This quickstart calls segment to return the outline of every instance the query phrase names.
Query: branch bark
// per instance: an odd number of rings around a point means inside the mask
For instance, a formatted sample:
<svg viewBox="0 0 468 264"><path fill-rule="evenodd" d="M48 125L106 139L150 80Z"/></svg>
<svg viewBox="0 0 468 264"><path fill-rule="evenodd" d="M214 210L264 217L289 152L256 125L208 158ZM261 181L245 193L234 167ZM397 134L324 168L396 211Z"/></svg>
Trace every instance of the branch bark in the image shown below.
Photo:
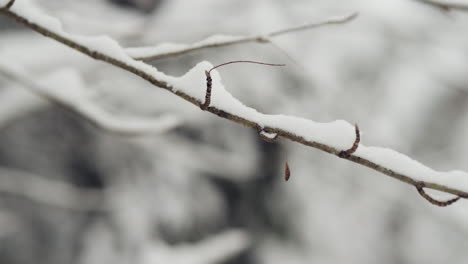
<svg viewBox="0 0 468 264"><path fill-rule="evenodd" d="M199 107L204 103L201 100L188 94L183 90L173 86L162 76L150 74L149 68L143 67L133 61L129 61L122 57L109 55L103 52L72 40L69 34L61 34L48 29L10 10L4 8L0 12L12 18L44 36L51 38L95 59L100 60L113 65L138 76L156 86L172 93ZM362 150L362 144L357 153L352 154L343 158L369 168L411 185L415 186L420 186L448 193L464 198L468 198L468 191L453 184L442 184L434 178L434 181L412 175L411 176L397 171L409 171L396 167L395 169L379 164L383 160L373 161L369 158L365 158L358 156L360 148ZM265 126L252 119L234 114L228 110L221 107L210 106L205 110L222 118L227 119L247 127L254 128L260 127L267 133L276 134L279 136L301 144L315 148L339 157L342 150L336 148L330 145L307 139L305 135L300 135L292 128L281 128L269 126ZM431 172L429 168L425 167L421 171ZM404 155L404 161L412 160ZM391 164L391 162L383 162L387 164ZM393 154L391 153L385 152L384 154ZM381 154L380 158L384 157Z"/></svg>

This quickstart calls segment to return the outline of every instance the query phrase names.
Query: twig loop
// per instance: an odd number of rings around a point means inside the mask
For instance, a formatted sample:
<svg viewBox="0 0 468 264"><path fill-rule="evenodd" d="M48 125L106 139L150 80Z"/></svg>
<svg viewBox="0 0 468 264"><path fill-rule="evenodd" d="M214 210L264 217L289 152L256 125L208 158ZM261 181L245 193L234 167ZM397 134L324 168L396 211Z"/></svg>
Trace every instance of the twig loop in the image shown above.
<svg viewBox="0 0 468 264"><path fill-rule="evenodd" d="M424 184L420 183L418 184L415 185L415 186L419 194L425 199L432 204L441 207L445 207L454 203L458 201L461 197L459 196L455 198L445 201L440 201L433 198L427 194L424 190Z"/></svg>

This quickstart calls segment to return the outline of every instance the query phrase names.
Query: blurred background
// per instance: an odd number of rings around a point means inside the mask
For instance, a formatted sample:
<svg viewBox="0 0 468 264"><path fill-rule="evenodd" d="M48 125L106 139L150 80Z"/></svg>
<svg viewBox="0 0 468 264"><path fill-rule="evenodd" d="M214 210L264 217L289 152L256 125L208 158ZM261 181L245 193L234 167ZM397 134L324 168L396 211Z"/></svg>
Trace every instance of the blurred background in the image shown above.
<svg viewBox="0 0 468 264"><path fill-rule="evenodd" d="M169 113L181 117L182 123L174 129L146 136L123 136L102 131L77 114L33 94L20 81L0 75L0 264L51 263L99 264L103 263L166 264L345 263L466 263L468 259L468 203L461 201L447 208L434 207L418 196L414 188L373 171L308 147L282 140L272 144L262 141L254 131L210 114L128 73L91 59L19 25L7 17L0 16L0 60L4 68L21 68L33 82L68 93L68 89L80 89L98 107L116 117L135 118L154 118ZM360 125L363 144L393 148L438 170L468 169L468 13L440 8L412 0L375 1L371 0L222 1L218 0L35 0L36 4L49 14L61 20L66 31L86 35L110 35L125 47L153 45L165 42L192 43L214 34L243 35L257 34L357 11L359 18L347 24L322 27L275 37L272 44L249 43L226 47L207 49L184 55L152 61L151 65L168 74L180 76L202 60L217 64L232 60L252 60L287 64L287 68L274 68L248 64L231 65L220 69L225 88L247 105L266 113L295 115L322 122L343 119ZM289 183L283 181L283 166L288 161L292 174Z"/></svg>

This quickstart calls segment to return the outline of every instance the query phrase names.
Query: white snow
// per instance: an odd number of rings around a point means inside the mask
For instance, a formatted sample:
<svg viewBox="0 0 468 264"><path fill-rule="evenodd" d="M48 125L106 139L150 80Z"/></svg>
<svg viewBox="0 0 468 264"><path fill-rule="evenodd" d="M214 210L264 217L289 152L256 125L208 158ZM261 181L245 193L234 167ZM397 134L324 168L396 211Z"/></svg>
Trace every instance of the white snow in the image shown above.
<svg viewBox="0 0 468 264"><path fill-rule="evenodd" d="M269 133L263 130L259 133L266 138L270 139L274 139L276 138L278 134L276 133Z"/></svg>
<svg viewBox="0 0 468 264"><path fill-rule="evenodd" d="M328 145L337 149L347 149L353 144L355 137L354 126L344 120L339 120L328 123L319 123L302 118L292 116L263 114L254 109L244 105L227 91L222 84L220 75L214 70L211 75L213 80L211 105L226 112L257 123L262 127L276 128L284 130L308 140ZM105 36L95 37L86 37L69 34L63 31L58 21L42 14L35 8L31 7L27 0L16 1L12 11L26 18L31 21L49 29L54 32L79 43L93 50L98 51L119 60L152 76L156 79L167 82L172 88L173 92L179 91L198 99L201 103L204 99L206 86L204 71L209 69L213 66L208 62L200 62L183 76L178 78L166 75L155 68L142 62L132 59L128 53L135 57L136 50L125 51L116 41ZM431 182L468 192L468 173L459 171L438 172L400 153L386 148L366 147L361 144L355 154L356 155L408 176L416 180ZM183 47L175 45L165 45L165 51ZM204 42L226 40L230 38L215 37Z"/></svg>
<svg viewBox="0 0 468 264"><path fill-rule="evenodd" d="M191 44L171 43L163 43L153 46L142 47L126 48L125 51L127 54L133 58L141 58L145 57L158 56L163 54L172 53L176 53L181 52L187 50L196 49L201 47L215 45L219 45L233 42L238 41L245 38L245 36L218 35L213 35L205 39Z"/></svg>

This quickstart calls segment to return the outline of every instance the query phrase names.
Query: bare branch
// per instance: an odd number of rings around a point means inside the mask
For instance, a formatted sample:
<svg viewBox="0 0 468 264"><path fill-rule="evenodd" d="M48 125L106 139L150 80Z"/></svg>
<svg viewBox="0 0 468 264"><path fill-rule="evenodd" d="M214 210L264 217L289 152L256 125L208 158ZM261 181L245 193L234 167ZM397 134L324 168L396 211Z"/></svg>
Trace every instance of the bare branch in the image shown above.
<svg viewBox="0 0 468 264"><path fill-rule="evenodd" d="M438 8L440 8L446 11L453 10L451 9L463 11L468 11L468 3L464 2L456 1L452 1L432 0L417 0L417 1L434 6Z"/></svg>
<svg viewBox="0 0 468 264"><path fill-rule="evenodd" d="M212 36L206 39L190 45L182 44L172 44L173 48L167 49L167 44L164 44L151 47L131 48L127 48L126 51L131 57L137 60L149 61L164 58L180 55L203 49L227 46L237 44L250 42L265 43L271 43L270 38L291 33L331 24L342 24L350 21L357 17L357 13L352 13L345 16L332 17L324 20L286 28L274 31L264 34L260 34L252 36L233 37L231 36Z"/></svg>
<svg viewBox="0 0 468 264"><path fill-rule="evenodd" d="M32 80L26 75L7 68L0 64L0 74L20 84L31 92L50 102L62 107L77 114L97 127L111 133L130 136L135 135L157 134L165 132L174 128L180 124L181 120L173 115L163 115L156 119L151 119L141 120L136 119L124 120L117 119L89 102L83 101L76 98L65 98L61 95L53 92L53 90L43 86Z"/></svg>
<svg viewBox="0 0 468 264"><path fill-rule="evenodd" d="M464 198L468 198L467 184L465 179L468 175L466 172L452 172L445 174L435 171L415 161L408 157L389 149L373 147L366 147L361 144L358 150L345 159L372 169L413 186L423 185L424 187L448 193ZM86 55L113 65L136 75L156 86L166 90L199 107L203 104L203 98L195 95L189 91L182 88L174 77L165 75L148 65L131 59L124 53L116 49L121 48L113 41L106 41L115 52L111 53L99 46L88 46L82 38L64 32L60 29L51 30L29 19L35 19L31 16L27 18L12 11L3 9L1 12L30 28L48 37L56 40ZM262 114L265 118L279 122L286 121L280 125L271 125L267 126L257 119L248 117L249 115L234 111L230 108L216 105L212 105L207 111L224 118L251 128L262 127L265 131L320 150L338 156L341 151L331 143L327 144L322 141L312 140L307 133L298 131L284 124L293 124L289 122L297 122L295 125L308 124L313 122L295 117L275 116ZM242 106L241 110L259 114L255 109ZM312 133L315 126L307 126L308 133ZM413 166L417 167L416 172L429 175L416 175ZM442 176L446 176L448 180L444 180ZM402 164L405 168L401 168Z"/></svg>

